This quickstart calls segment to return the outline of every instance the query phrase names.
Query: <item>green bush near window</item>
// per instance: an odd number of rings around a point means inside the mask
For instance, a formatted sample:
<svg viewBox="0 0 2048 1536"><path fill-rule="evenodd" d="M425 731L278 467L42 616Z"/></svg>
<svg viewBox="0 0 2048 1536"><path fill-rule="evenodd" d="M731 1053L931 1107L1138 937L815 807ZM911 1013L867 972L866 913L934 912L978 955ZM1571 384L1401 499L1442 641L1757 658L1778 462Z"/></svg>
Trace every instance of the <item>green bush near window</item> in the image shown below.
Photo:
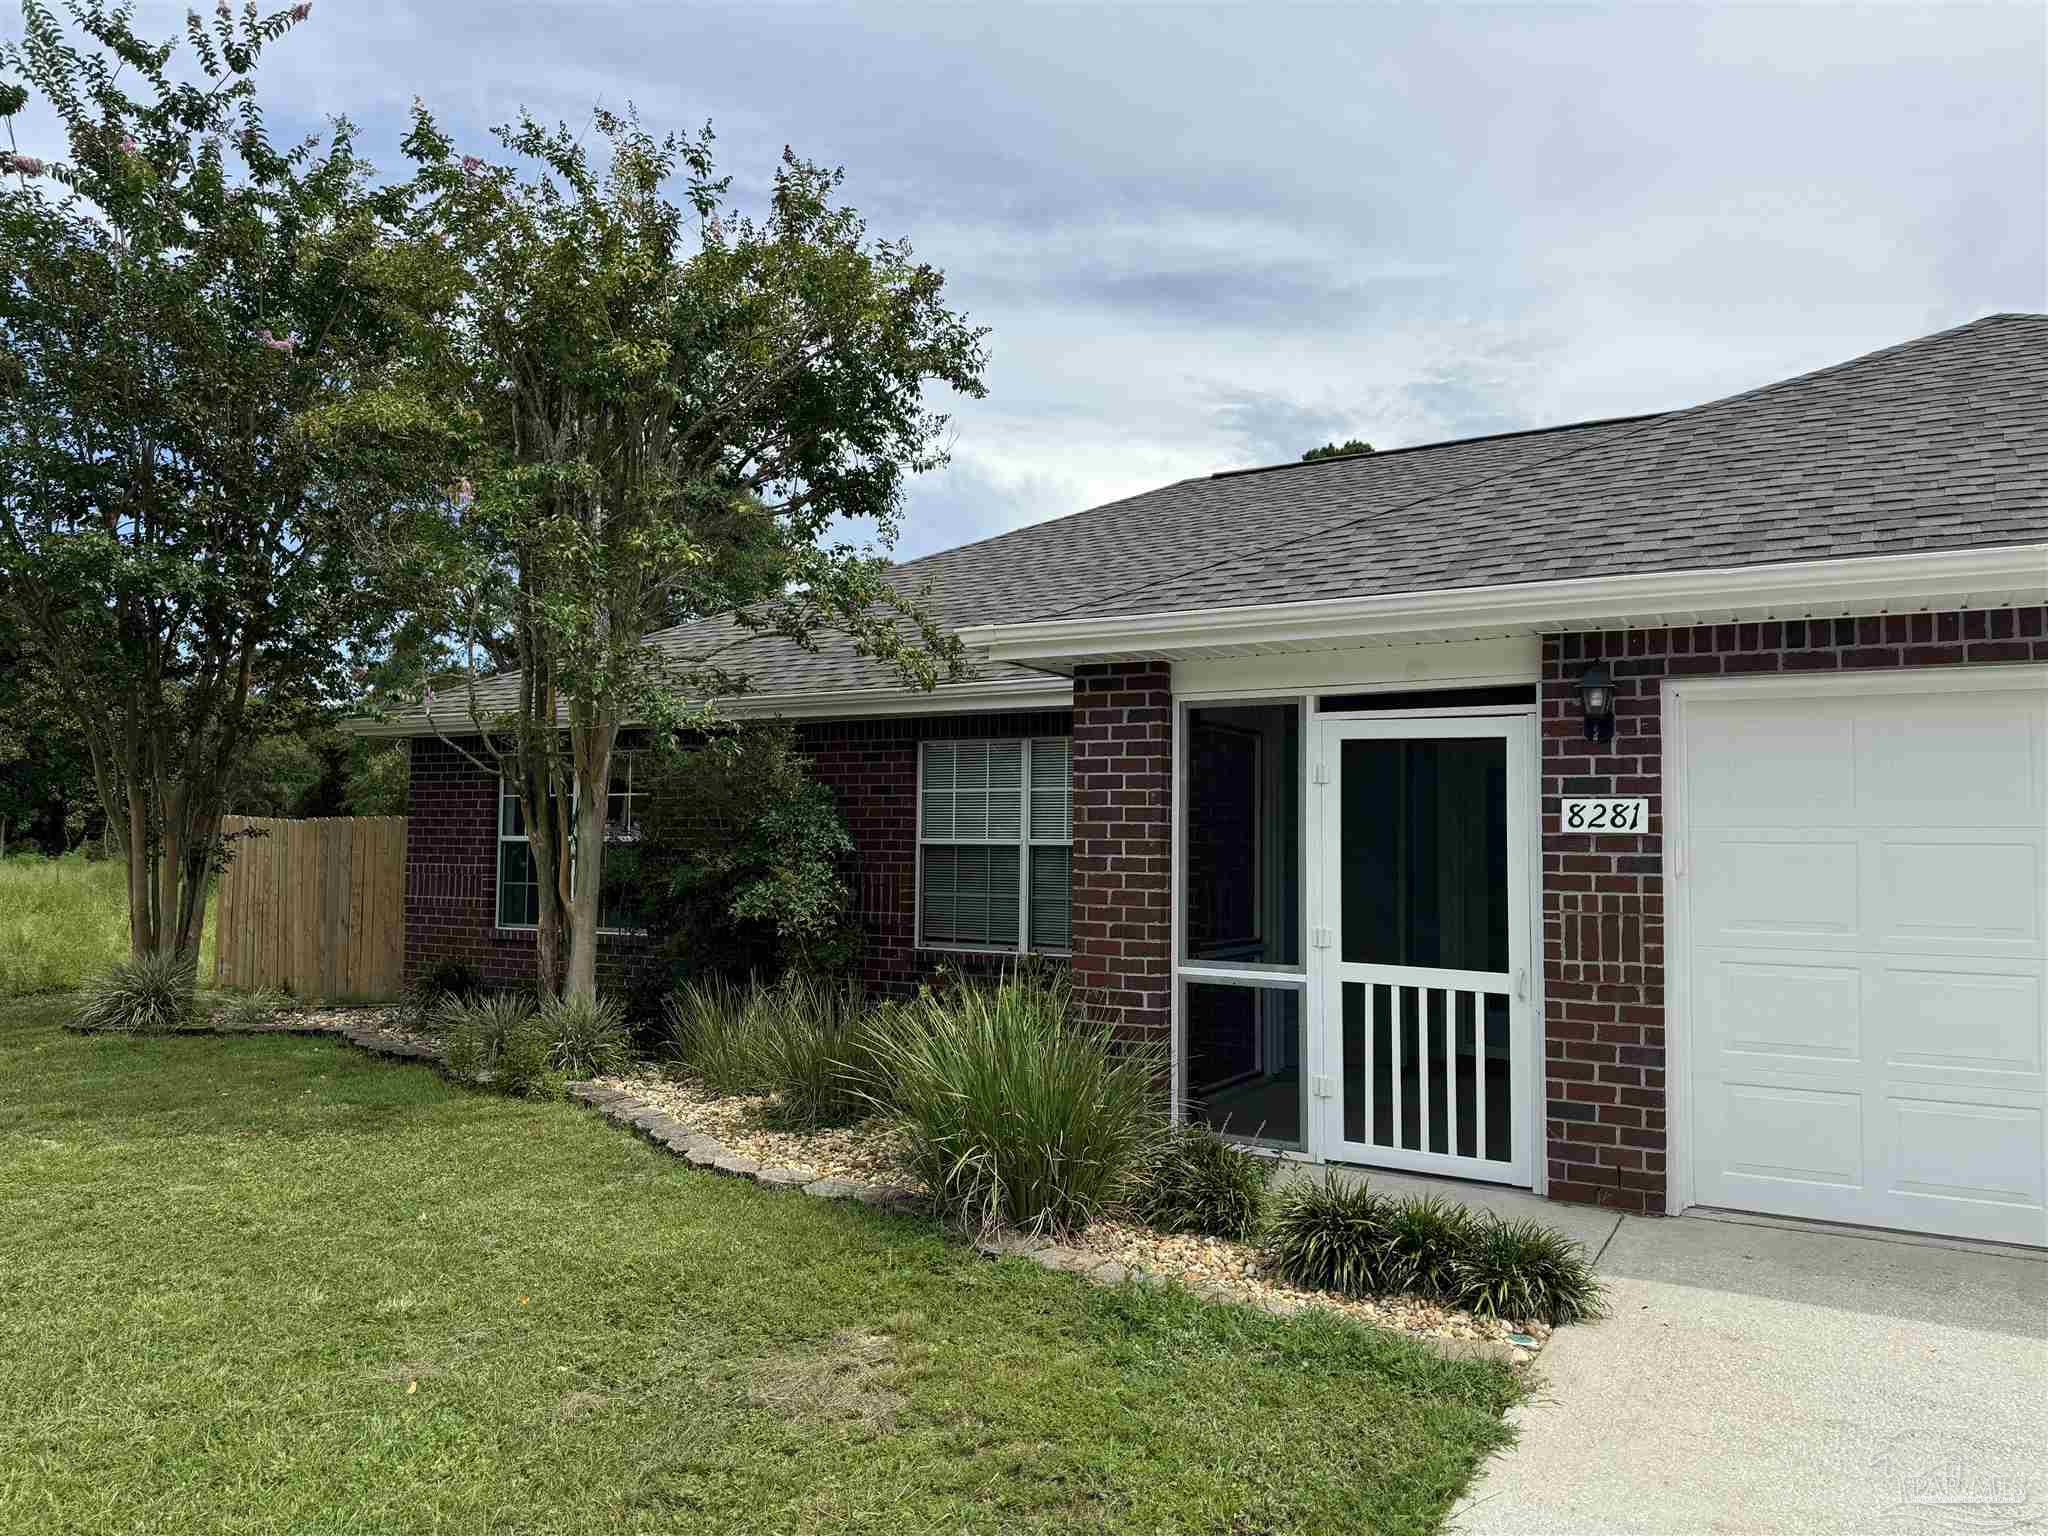
<svg viewBox="0 0 2048 1536"><path fill-rule="evenodd" d="M632 1013L651 1020L660 1014L659 1000L710 975L737 982L778 977L794 968L832 976L851 971L861 943L850 876L855 848L829 789L814 779L789 726L778 723L747 723L683 750L647 750L636 763L636 795L643 803L634 839L607 848L605 882L648 935L654 960Z"/></svg>
<svg viewBox="0 0 2048 1536"><path fill-rule="evenodd" d="M1140 1166L1126 1207L1137 1221L1163 1232L1204 1234L1236 1241L1251 1240L1260 1222L1269 1184L1276 1166L1273 1160L1245 1152L1199 1121L1179 1123L1157 1139Z"/></svg>
<svg viewBox="0 0 2048 1536"><path fill-rule="evenodd" d="M143 1034L163 1033L190 1028L199 1022L193 959L188 955L153 955L121 961L83 989L71 1023L86 1031Z"/></svg>
<svg viewBox="0 0 2048 1536"><path fill-rule="evenodd" d="M1041 1236L1063 1236L1080 1230L1127 1193L1163 1128L1158 1110L1165 1065L1164 1052L1118 1042L1105 1024L1082 1014L1063 973L1043 974L1022 968L992 984L970 983L923 991L915 1001L881 1009L871 1015L864 1033L878 1081L872 1099L904 1132L910 1162L947 1216L969 1230L985 1233L1010 1228Z"/></svg>
<svg viewBox="0 0 2048 1536"><path fill-rule="evenodd" d="M1488 1213L1475 1213L1435 1196L1388 1198L1361 1181L1346 1182L1331 1174L1284 1189L1276 1198L1262 1240L1268 1269L1295 1284L1353 1295L1414 1294L1465 1308L1481 1316L1569 1324L1600 1315L1603 1291L1581 1244L1537 1223L1508 1223Z"/></svg>

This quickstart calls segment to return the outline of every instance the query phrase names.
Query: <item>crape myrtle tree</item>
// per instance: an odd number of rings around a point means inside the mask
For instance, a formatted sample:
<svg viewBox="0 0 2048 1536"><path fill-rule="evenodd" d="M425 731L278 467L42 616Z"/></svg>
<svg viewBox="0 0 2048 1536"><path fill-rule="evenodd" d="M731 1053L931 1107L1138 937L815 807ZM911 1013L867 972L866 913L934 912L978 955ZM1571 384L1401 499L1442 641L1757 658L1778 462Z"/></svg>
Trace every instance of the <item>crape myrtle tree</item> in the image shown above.
<svg viewBox="0 0 2048 1536"><path fill-rule="evenodd" d="M132 953L196 954L226 788L247 743L338 700L396 603L404 520L448 479L441 418L413 375L424 303L409 244L392 237L412 206L406 189L375 187L345 121L288 148L273 148L253 86L258 59L311 10L191 12L181 44L139 37L126 7L73 0L65 22L36 0L25 0L22 37L0 45L0 103L8 128L0 194L0 595L30 665L47 674L79 716L112 841L127 859ZM53 141L18 143L15 128L33 93Z"/></svg>
<svg viewBox="0 0 2048 1536"><path fill-rule="evenodd" d="M945 419L927 400L940 388L980 396L984 333L945 306L942 275L898 242L871 238L857 212L839 202L840 174L785 153L758 217L740 211L713 166L710 135L655 137L632 114L594 113L596 156L578 135L526 118L497 131L497 159L462 154L422 106L405 146L418 163L417 242L460 266L458 322L442 331L453 415L473 424L475 452L448 501L463 563L448 631L491 648L517 672L516 695L479 683L486 667L473 663L458 703L430 696L428 708L444 737L516 786L539 893L538 970L542 990L593 994L603 881L608 781L622 726L645 726L661 741L692 740L714 725L718 702L747 689L734 642L765 632L813 649L830 633L927 688L958 669L958 648L887 575L906 477L945 462ZM873 532L858 545L849 522Z"/></svg>

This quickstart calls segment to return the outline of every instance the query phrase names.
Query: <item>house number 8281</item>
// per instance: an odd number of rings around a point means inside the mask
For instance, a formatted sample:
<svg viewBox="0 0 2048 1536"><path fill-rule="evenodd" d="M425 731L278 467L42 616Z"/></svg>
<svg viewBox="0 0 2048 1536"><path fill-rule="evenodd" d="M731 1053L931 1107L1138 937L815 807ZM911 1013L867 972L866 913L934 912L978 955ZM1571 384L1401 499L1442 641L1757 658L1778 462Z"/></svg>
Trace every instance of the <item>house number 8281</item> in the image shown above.
<svg viewBox="0 0 2048 1536"><path fill-rule="evenodd" d="M1647 829L1647 798L1562 798L1561 803L1561 826L1565 832L1605 832L1640 833Z"/></svg>

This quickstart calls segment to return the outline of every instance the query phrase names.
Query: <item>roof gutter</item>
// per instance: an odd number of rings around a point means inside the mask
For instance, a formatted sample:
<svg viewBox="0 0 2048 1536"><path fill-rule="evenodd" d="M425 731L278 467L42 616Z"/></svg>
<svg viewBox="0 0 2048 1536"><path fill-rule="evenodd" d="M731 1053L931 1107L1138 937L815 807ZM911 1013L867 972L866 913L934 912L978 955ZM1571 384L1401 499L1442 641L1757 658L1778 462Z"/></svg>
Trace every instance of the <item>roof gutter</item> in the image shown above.
<svg viewBox="0 0 2048 1536"><path fill-rule="evenodd" d="M1840 617L1951 607L1998 607L2048 602L2048 543L2015 546L1453 588L1351 598L972 626L958 633L975 660L1063 668L1098 660L1149 659L1344 648L1363 645L1779 618Z"/></svg>

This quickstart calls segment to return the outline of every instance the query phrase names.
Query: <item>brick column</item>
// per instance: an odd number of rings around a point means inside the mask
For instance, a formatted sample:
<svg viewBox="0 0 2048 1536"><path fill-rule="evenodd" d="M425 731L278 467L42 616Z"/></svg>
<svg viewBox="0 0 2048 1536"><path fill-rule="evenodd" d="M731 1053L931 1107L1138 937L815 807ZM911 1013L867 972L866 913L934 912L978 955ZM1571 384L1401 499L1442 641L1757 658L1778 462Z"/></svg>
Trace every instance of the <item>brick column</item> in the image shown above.
<svg viewBox="0 0 2048 1536"><path fill-rule="evenodd" d="M1073 976L1084 997L1108 1014L1129 1037L1166 1044L1170 1035L1171 684L1169 668L1164 663L1120 663L1078 668L1074 681L1073 786Z"/></svg>

